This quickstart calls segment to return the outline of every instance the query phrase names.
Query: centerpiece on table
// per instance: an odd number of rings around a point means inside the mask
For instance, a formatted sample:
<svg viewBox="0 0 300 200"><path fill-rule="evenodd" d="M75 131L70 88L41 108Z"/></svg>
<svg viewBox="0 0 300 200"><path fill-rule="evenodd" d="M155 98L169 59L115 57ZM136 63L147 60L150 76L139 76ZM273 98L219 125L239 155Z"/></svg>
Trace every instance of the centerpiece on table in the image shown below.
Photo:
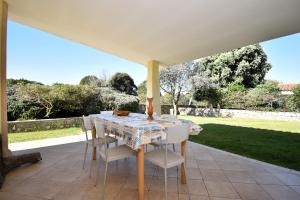
<svg viewBox="0 0 300 200"><path fill-rule="evenodd" d="M153 98L149 98L147 97L148 104L147 107L147 116L148 114L147 120L152 121L153 119Z"/></svg>
<svg viewBox="0 0 300 200"><path fill-rule="evenodd" d="M113 111L113 115L120 116L128 116L129 115L129 111L125 111L115 110Z"/></svg>

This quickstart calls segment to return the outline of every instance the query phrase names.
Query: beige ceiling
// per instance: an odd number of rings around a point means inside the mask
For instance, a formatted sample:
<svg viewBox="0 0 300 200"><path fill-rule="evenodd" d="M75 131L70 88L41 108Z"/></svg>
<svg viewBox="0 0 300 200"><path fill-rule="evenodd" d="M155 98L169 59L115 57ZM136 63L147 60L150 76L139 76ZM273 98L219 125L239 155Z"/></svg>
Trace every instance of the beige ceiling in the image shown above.
<svg viewBox="0 0 300 200"><path fill-rule="evenodd" d="M138 63L144 64L149 60L155 59L165 65L174 64L195 59L246 45L255 43L294 33L300 32L300 0L7 0L9 7L9 19L95 48Z"/></svg>

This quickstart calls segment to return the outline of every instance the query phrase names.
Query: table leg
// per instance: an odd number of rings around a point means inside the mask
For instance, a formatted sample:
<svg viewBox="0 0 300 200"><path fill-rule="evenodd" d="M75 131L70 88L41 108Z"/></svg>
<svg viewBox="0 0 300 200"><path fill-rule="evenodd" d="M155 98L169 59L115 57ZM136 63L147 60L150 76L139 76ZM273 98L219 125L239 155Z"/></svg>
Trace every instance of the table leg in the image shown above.
<svg viewBox="0 0 300 200"><path fill-rule="evenodd" d="M97 150L95 145L93 148L93 152L92 157L93 155L93 160L96 160L97 158ZM96 131L95 127L93 127L92 132L92 139L94 140L96 137Z"/></svg>
<svg viewBox="0 0 300 200"><path fill-rule="evenodd" d="M137 152L137 168L138 172L137 177L138 196L138 200L144 200L144 145L141 145Z"/></svg>
<svg viewBox="0 0 300 200"><path fill-rule="evenodd" d="M181 145L181 155L183 156L184 160L184 161L181 165L181 182L182 184L186 184L186 150L187 142L186 140L182 142Z"/></svg>

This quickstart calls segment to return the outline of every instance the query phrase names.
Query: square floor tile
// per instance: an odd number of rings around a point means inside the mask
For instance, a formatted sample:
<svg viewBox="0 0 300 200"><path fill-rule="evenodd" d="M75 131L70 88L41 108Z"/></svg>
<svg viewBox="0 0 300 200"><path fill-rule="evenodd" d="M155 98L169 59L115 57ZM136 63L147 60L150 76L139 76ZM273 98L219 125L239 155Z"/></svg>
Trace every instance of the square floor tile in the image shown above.
<svg viewBox="0 0 300 200"><path fill-rule="evenodd" d="M256 183L254 179L250 176L249 176L247 172L237 171L224 170L225 175L227 176L230 181L230 182L239 183Z"/></svg>
<svg viewBox="0 0 300 200"><path fill-rule="evenodd" d="M293 174L289 173L275 173L274 175L281 181L287 185L300 185L300 175Z"/></svg>
<svg viewBox="0 0 300 200"><path fill-rule="evenodd" d="M203 178L203 180L208 181L216 181L225 182L229 182L228 178L225 175L224 170L205 169L202 169L200 170Z"/></svg>
<svg viewBox="0 0 300 200"><path fill-rule="evenodd" d="M235 189L242 198L242 199L255 200L272 200L271 196L263 190L260 186L256 184L238 183L233 183L233 185Z"/></svg>
<svg viewBox="0 0 300 200"><path fill-rule="evenodd" d="M230 198L239 198L239 196L235 190L234 189L231 183L225 182L219 182L205 181L205 185L207 189L209 196L217 197Z"/></svg>
<svg viewBox="0 0 300 200"><path fill-rule="evenodd" d="M275 185L262 185L263 189L269 193L274 200L298 200L300 199L300 195L298 194L293 190L287 186Z"/></svg>
<svg viewBox="0 0 300 200"><path fill-rule="evenodd" d="M250 173L250 174L254 179L257 183L261 184L265 184L280 185L284 185L284 183L282 182L276 177L272 174L270 173Z"/></svg>

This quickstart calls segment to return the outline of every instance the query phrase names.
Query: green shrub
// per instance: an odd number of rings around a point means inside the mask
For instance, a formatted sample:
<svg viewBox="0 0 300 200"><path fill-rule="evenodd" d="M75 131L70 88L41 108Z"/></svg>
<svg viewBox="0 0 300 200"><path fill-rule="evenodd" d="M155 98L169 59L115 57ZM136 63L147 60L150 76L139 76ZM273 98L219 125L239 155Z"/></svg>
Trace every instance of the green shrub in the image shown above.
<svg viewBox="0 0 300 200"><path fill-rule="evenodd" d="M119 73L119 72L114 74L109 82L109 85L114 89L123 93L125 93L129 95L132 95L137 96L137 87L135 84L133 79L126 73Z"/></svg>
<svg viewBox="0 0 300 200"><path fill-rule="evenodd" d="M9 121L22 120L32 119L39 118L43 118L44 115L45 117L46 112L44 108L44 107L37 103L23 99L19 98L19 94L17 94L19 89L19 87L23 86L23 84L8 84L7 90L8 96L8 108L7 112L8 118Z"/></svg>
<svg viewBox="0 0 300 200"><path fill-rule="evenodd" d="M223 91L223 93L222 97L223 97L221 101L221 108L243 109L247 108L245 106L245 99L246 91L234 91L236 92Z"/></svg>
<svg viewBox="0 0 300 200"><path fill-rule="evenodd" d="M58 85L52 85L52 91L56 94L54 99L53 106L53 111L50 117L52 118L59 117L71 117L91 114L94 113L99 113L102 108L102 104L100 96L100 91L94 87L86 85L73 85L62 84Z"/></svg>
<svg viewBox="0 0 300 200"><path fill-rule="evenodd" d="M138 97L130 95L127 95L123 93L120 93L116 91L109 88L101 88L101 97L103 104L103 109L106 110L115 110L113 109L122 110L127 110L133 112L138 112L139 108L139 101Z"/></svg>
<svg viewBox="0 0 300 200"><path fill-rule="evenodd" d="M293 111L300 112L300 86L298 86L291 91L293 91L293 95L290 96L288 100L288 104L291 110Z"/></svg>
<svg viewBox="0 0 300 200"><path fill-rule="evenodd" d="M265 89L265 90L269 92L267 93L277 93L278 95L279 91L278 81L277 83L277 81L267 80L262 84L258 85L256 88L261 89Z"/></svg>
<svg viewBox="0 0 300 200"><path fill-rule="evenodd" d="M137 92L139 99L140 102L145 104L146 102L147 91L146 86L147 88L146 84L147 86L147 81L143 81L137 88Z"/></svg>
<svg viewBox="0 0 300 200"><path fill-rule="evenodd" d="M228 92L244 92L246 89L244 85L240 84L229 84L227 88Z"/></svg>
<svg viewBox="0 0 300 200"><path fill-rule="evenodd" d="M79 85L85 85L97 87L103 87L107 86L107 84L105 80L100 79L97 77L93 75L88 75L84 77L83 77L80 82Z"/></svg>

